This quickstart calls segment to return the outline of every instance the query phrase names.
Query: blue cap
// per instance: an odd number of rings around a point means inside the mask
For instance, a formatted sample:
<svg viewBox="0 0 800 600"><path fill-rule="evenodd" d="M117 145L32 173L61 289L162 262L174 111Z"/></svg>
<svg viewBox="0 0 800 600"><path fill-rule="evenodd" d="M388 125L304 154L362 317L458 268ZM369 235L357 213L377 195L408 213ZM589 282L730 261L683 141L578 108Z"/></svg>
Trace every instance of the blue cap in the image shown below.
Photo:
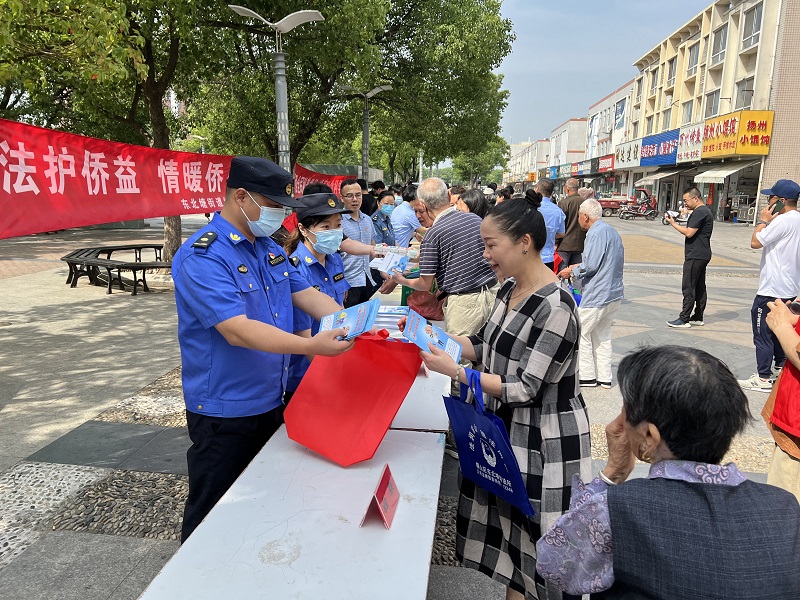
<svg viewBox="0 0 800 600"><path fill-rule="evenodd" d="M769 189L760 190L762 194L769 196L775 196L786 199L797 200L800 196L800 185L791 180L785 179L780 179Z"/></svg>
<svg viewBox="0 0 800 600"><path fill-rule="evenodd" d="M293 178L291 174L272 161L259 157L237 156L232 159L226 187L238 189L242 188L248 191L258 193L281 205L296 208L302 207L303 203L293 199Z"/></svg>
<svg viewBox="0 0 800 600"><path fill-rule="evenodd" d="M335 214L349 214L353 212L347 209L339 198L335 194L321 193L303 195L299 200L303 203L303 207L296 210L298 220L301 220L308 216L327 216Z"/></svg>

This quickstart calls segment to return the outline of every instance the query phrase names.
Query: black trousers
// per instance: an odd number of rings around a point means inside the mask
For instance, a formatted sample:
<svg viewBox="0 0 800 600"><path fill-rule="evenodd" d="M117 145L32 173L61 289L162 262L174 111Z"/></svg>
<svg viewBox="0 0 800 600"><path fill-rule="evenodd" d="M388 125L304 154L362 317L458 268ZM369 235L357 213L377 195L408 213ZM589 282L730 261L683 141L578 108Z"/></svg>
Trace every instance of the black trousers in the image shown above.
<svg viewBox="0 0 800 600"><path fill-rule="evenodd" d="M692 320L702 321L707 302L706 278L706 268L709 262L708 260L700 260L688 259L684 261L682 285L683 302L682 310L679 319L686 322Z"/></svg>
<svg viewBox="0 0 800 600"><path fill-rule="evenodd" d="M782 367L786 361L786 356L779 341L767 324L765 319L769 310L766 303L776 301L776 298L756 295L751 310L751 321L756 355L757 369L760 377L767 379L772 378L772 366L774 361L775 367ZM780 299L786 301L792 298Z"/></svg>
<svg viewBox="0 0 800 600"><path fill-rule="evenodd" d="M347 291L347 296L343 304L344 308L348 308L355 305L365 302L371 298L374 293L373 285L368 283L364 286L352 287Z"/></svg>
<svg viewBox="0 0 800 600"><path fill-rule="evenodd" d="M263 414L247 417L227 418L202 415L186 411L187 423L192 446L187 452L189 479L189 495L185 506L181 537L181 543L186 540L262 448L283 422L283 405Z"/></svg>

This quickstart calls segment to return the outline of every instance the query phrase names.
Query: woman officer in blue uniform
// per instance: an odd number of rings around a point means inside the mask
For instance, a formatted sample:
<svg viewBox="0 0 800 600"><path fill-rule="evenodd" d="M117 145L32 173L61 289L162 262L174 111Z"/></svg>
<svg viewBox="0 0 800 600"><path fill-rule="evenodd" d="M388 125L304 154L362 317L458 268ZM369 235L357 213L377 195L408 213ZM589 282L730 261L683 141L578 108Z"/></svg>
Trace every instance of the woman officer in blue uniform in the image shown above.
<svg viewBox="0 0 800 600"><path fill-rule="evenodd" d="M290 261L310 285L334 299L338 305L342 305L347 291L350 286L344 276L342 257L337 252L343 239L342 224L342 215L351 213L336 195L325 193L304 195L300 200L304 206L296 209L298 227L287 237L284 248L290 256ZM291 355L286 391L283 401L288 402L311 364L305 355ZM318 334L320 322L296 307L293 312L293 319L295 334L308 337Z"/></svg>

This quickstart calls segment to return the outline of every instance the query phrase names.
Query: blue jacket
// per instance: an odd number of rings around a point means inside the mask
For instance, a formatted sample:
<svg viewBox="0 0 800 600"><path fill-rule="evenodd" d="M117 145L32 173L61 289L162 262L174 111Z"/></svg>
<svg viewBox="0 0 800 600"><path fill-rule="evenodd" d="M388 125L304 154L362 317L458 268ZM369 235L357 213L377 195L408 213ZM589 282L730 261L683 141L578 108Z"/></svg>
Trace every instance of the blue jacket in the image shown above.
<svg viewBox="0 0 800 600"><path fill-rule="evenodd" d="M616 300L622 299L624 295L623 280L624 250L621 238L614 228L602 220L598 220L589 228L585 241L581 264L573 270L573 276L580 281L578 285L582 295L581 308L603 307Z"/></svg>
<svg viewBox="0 0 800 600"><path fill-rule="evenodd" d="M310 286L290 262L282 248L269 238L257 238L254 244L216 212L212 221L188 239L175 254L172 265L178 320L178 335L181 353L184 397L187 411L211 416L234 417L251 416L267 412L281 405L287 380L290 355L268 353L230 345L214 326L239 314L268 324L290 333L295 330L291 294L306 289Z"/></svg>
<svg viewBox="0 0 800 600"><path fill-rule="evenodd" d="M332 298L339 304L343 305L345 293L350 287L344 275L342 257L337 253L326 255L324 268L302 242L291 256L290 261L309 284ZM287 391L295 391L311 362L303 355L291 355L287 385ZM299 331L310 329L312 335L318 333L320 323L298 308L293 309L294 331Z"/></svg>

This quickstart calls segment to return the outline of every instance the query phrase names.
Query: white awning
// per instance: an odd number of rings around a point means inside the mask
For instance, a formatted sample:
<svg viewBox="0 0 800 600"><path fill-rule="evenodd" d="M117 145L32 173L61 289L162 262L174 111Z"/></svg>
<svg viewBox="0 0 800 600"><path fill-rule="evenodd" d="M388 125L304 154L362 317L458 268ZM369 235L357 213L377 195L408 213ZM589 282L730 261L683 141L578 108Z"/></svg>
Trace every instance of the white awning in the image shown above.
<svg viewBox="0 0 800 600"><path fill-rule="evenodd" d="M632 185L653 185L657 181L666 177L671 177L678 174L689 170L688 168L686 169L670 169L667 171L660 171L656 173L651 173L647 176L643 178L638 181L634 181Z"/></svg>
<svg viewBox="0 0 800 600"><path fill-rule="evenodd" d="M759 164L760 160L753 162L741 162L729 163L711 168L697 175L693 178L695 183L712 183L723 184L726 178L735 173L746 168Z"/></svg>

